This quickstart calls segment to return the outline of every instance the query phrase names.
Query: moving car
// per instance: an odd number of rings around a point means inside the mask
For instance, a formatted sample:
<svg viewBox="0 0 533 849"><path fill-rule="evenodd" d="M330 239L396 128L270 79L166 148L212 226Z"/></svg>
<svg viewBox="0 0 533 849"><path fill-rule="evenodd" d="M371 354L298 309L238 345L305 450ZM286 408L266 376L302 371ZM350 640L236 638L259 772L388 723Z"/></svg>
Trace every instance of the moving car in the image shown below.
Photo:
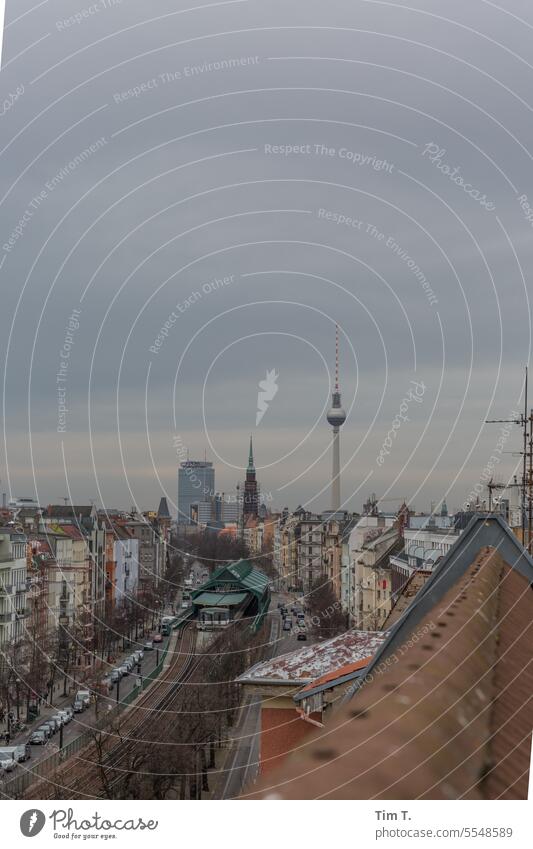
<svg viewBox="0 0 533 849"><path fill-rule="evenodd" d="M87 690L79 690L76 694L75 700L82 701L87 708L90 705L91 699L91 693Z"/></svg>
<svg viewBox="0 0 533 849"><path fill-rule="evenodd" d="M82 713L85 708L85 707L84 703L80 700L75 700L73 704L73 709L74 713Z"/></svg>
<svg viewBox="0 0 533 849"><path fill-rule="evenodd" d="M284 631L288 631L292 630L292 619L286 618L283 623L283 629Z"/></svg>

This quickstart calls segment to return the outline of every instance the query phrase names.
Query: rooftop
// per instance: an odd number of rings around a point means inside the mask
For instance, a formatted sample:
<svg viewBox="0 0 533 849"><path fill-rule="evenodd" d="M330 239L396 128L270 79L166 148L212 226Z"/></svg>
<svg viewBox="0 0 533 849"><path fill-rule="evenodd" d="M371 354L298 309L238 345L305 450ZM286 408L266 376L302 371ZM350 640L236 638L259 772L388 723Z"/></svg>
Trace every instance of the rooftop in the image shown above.
<svg viewBox="0 0 533 849"><path fill-rule="evenodd" d="M366 660L374 654L384 641L386 633L351 630L330 639L277 657L271 660L260 662L242 674L239 678L240 683L258 683L262 681L308 684L325 675L362 660Z"/></svg>
<svg viewBox="0 0 533 849"><path fill-rule="evenodd" d="M530 655L533 638L533 561L498 516L477 516L471 523L397 622L368 667L362 684L333 716L331 721L248 795L255 798L434 799L527 799L533 716L533 668Z"/></svg>

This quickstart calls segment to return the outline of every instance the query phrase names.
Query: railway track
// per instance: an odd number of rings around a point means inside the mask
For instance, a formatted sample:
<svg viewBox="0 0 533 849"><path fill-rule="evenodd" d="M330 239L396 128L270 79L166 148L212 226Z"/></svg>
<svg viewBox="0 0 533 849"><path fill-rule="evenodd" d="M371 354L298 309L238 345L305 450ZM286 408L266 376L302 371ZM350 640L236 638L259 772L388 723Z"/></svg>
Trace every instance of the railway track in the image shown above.
<svg viewBox="0 0 533 849"><path fill-rule="evenodd" d="M24 798L52 799L57 798L107 798L129 769L130 756L141 743L155 743L147 732L158 727L158 721L170 710L179 692L194 673L203 657L195 655L196 639L195 623L190 623L181 630L176 646L172 651L173 658L168 667L123 715L119 730L95 729L106 739L104 745L105 751L100 750L96 742L90 744L77 755L73 756L47 778L43 778L29 786Z"/></svg>

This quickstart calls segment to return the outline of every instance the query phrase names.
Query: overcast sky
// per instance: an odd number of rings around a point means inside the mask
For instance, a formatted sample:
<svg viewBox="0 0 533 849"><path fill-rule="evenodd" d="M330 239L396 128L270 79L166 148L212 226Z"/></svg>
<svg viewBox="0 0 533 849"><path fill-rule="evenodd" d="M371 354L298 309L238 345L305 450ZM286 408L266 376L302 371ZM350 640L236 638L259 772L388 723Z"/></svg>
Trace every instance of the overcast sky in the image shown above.
<svg viewBox="0 0 533 849"><path fill-rule="evenodd" d="M446 495L450 508L462 505L492 456L496 478L506 481L519 460L520 437L516 427L495 456L500 434L485 418L508 418L522 406L523 370L530 357L532 228L526 203L533 205L532 157L533 11L528 0L385 2L381 0L241 0L205 3L194 0L8 0L1 86L0 147L1 286L0 333L5 424L0 453L1 489L11 496L36 495L43 504L63 497L115 506L155 507L164 492L174 510L179 451L215 461L217 489L233 490L247 461L249 434L253 432L259 480L275 506L328 508L332 437L325 418L334 379L335 322L340 325L342 398L348 417L341 434L343 505L358 510L367 494L407 499L420 510ZM279 390L256 427L258 384L273 369Z"/></svg>

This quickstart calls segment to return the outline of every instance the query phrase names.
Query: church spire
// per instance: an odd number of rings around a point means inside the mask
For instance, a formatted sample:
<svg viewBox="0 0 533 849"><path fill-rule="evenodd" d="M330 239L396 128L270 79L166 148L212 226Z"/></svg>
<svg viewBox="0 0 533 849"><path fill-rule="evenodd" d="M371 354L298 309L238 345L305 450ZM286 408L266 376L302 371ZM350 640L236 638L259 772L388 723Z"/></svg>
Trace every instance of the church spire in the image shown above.
<svg viewBox="0 0 533 849"><path fill-rule="evenodd" d="M249 457L248 466L248 470L253 471L255 470L254 464L253 449L252 435L250 435Z"/></svg>

